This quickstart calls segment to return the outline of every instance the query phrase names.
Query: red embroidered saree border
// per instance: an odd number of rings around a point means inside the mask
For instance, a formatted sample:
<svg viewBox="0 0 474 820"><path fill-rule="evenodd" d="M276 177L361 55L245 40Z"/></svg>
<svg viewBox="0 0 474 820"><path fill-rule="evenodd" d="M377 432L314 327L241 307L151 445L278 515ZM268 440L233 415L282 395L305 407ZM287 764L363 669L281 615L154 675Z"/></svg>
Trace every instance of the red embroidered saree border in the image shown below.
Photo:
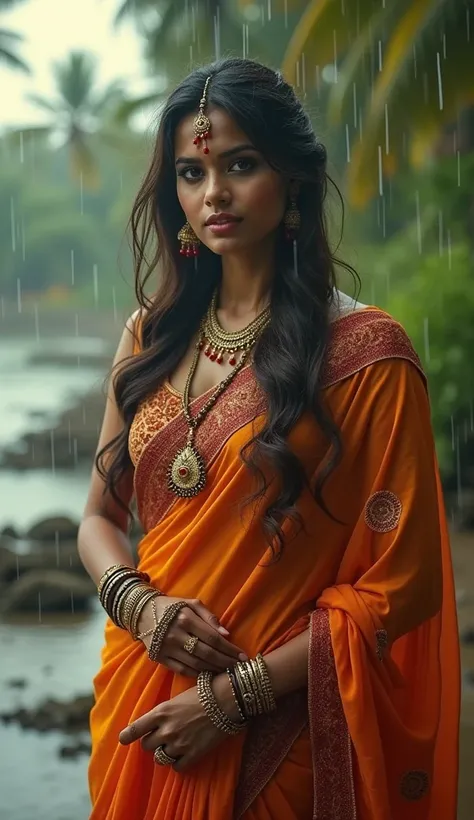
<svg viewBox="0 0 474 820"><path fill-rule="evenodd" d="M308 665L308 703L310 734L313 760L313 820L356 820L356 807L352 763L352 745L339 692L336 668L332 646L328 610L317 609L311 614Z"/></svg>

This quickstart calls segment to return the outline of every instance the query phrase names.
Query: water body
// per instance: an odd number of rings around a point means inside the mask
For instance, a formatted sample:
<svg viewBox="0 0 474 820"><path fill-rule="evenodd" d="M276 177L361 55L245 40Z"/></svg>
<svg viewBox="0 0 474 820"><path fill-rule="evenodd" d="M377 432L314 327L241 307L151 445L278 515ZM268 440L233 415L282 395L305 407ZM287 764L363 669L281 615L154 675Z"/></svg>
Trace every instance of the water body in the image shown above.
<svg viewBox="0 0 474 820"><path fill-rule="evenodd" d="M19 616L7 622L0 622L0 713L19 706L31 707L47 697L62 699L90 692L92 678L98 668L104 621L104 613L99 606L92 614L77 616ZM98 368L80 366L80 354L103 353L103 344L100 339L60 338L44 342L34 339L0 339L0 450L15 443L25 432L50 427L61 412L69 406L73 406L79 397L102 380L103 374ZM0 820L86 820L89 814L89 802L86 776L87 756L64 760L58 757L58 749L68 741L61 732L42 733L0 723ZM21 532L40 519L50 515L67 515L76 520L82 515L90 471L56 471L55 475L49 470L16 471L0 470L0 529L9 523ZM30 364L31 354L48 351L53 344L55 350L77 353L79 365L72 367ZM25 688L13 688L8 683L13 679L25 679Z"/></svg>

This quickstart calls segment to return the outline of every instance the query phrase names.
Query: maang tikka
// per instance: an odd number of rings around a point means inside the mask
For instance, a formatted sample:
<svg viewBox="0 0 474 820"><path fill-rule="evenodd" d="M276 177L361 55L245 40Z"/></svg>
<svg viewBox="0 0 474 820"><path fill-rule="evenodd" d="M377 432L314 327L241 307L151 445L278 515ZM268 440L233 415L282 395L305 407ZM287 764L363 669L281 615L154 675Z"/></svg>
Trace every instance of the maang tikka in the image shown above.
<svg viewBox="0 0 474 820"><path fill-rule="evenodd" d="M211 76L208 76L206 80L201 100L200 99L199 111L193 122L193 129L195 137L193 141L195 146L200 147L202 142L204 145L203 152L208 155L209 149L207 142L211 137L211 132L212 126L209 117L206 115L204 110L207 103L207 92Z"/></svg>

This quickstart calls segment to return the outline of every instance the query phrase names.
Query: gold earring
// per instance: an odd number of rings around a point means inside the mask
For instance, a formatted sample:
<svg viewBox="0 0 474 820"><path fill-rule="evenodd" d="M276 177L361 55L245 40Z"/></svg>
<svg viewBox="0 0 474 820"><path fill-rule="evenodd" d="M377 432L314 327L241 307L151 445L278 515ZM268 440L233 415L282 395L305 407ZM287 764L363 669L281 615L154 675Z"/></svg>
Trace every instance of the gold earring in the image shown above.
<svg viewBox="0 0 474 820"><path fill-rule="evenodd" d="M290 204L285 213L284 220L285 234L285 238L290 241L295 240L301 226L301 215L296 203L296 199L293 195L290 200Z"/></svg>
<svg viewBox="0 0 474 820"><path fill-rule="evenodd" d="M193 230L188 221L180 230L177 237L181 244L180 254L187 257L197 257L199 253L199 249L200 241Z"/></svg>

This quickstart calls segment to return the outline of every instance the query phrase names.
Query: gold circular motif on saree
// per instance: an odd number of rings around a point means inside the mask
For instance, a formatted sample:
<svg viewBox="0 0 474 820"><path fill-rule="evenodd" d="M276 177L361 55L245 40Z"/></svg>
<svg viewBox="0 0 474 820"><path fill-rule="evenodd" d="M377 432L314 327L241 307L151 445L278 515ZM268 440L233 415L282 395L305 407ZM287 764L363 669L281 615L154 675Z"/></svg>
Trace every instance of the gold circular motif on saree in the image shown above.
<svg viewBox="0 0 474 820"><path fill-rule="evenodd" d="M400 787L400 791L402 795L406 800L413 801L419 800L425 796L429 789L429 777L427 772L423 770L413 770L405 773L401 780Z"/></svg>
<svg viewBox="0 0 474 820"><path fill-rule="evenodd" d="M184 644L183 649L190 654L194 654L197 645L199 640L197 636L191 635L186 639Z"/></svg>
<svg viewBox="0 0 474 820"><path fill-rule="evenodd" d="M168 755L165 751L162 744L155 749L154 756L155 761L158 765L167 766L173 765L177 762L177 758L174 758Z"/></svg>
<svg viewBox="0 0 474 820"><path fill-rule="evenodd" d="M365 509L365 521L368 527L374 531L382 533L388 532L394 529L398 526L400 520L402 509L402 504L399 498L393 493L385 490L376 492L368 499Z"/></svg>

